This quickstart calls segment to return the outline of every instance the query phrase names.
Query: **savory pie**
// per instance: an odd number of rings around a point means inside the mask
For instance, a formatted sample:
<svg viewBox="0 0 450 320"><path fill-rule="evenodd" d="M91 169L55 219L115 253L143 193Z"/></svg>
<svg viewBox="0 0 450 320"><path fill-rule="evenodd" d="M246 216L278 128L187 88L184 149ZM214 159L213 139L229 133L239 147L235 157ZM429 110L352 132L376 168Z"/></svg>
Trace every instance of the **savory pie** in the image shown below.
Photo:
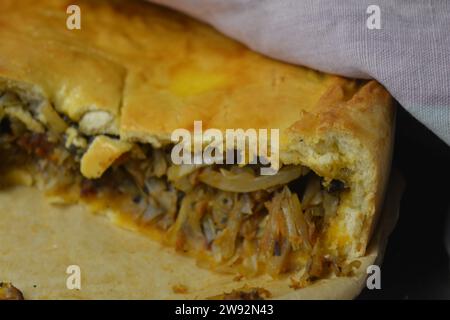
<svg viewBox="0 0 450 320"><path fill-rule="evenodd" d="M377 81L347 79L276 61L254 52L203 24L188 17L164 8L136 1L76 1L81 9L81 30L66 29L66 1L2 0L0 4L0 143L2 184L34 185L46 191L49 201L60 203L85 203L93 211L107 214L116 224L139 231L196 259L202 267L249 277L265 274L276 276L302 271L299 288L331 275L349 275L358 264L357 258L364 255L379 213L389 172L393 130L393 99ZM193 123L200 120L206 128L280 129L280 171L272 176L259 176L259 165L174 165L171 160L171 132L178 128L192 129Z"/></svg>

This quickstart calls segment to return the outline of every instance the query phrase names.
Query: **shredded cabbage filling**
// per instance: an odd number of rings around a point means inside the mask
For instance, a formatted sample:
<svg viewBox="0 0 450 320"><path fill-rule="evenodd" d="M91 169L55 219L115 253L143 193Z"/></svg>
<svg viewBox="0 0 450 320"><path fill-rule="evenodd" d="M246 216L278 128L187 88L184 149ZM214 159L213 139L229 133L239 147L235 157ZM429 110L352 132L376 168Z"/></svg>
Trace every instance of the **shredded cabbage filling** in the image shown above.
<svg viewBox="0 0 450 320"><path fill-rule="evenodd" d="M170 148L154 149L147 145L139 145L116 161L100 179L90 180L82 177L78 169L81 156L89 144L89 139L79 134L75 125L67 124L70 128L65 135L55 136L28 128L19 117L5 115L0 123L0 151L3 160L3 167L21 167L31 171L35 183L45 187L49 196L64 202L79 202L95 203L99 210L108 209L118 212L139 227L157 230L161 235L162 241L181 251L195 256L201 264L218 270L251 276L266 273L276 276L291 271L303 270L303 276L293 284L298 286L331 273L338 275L348 275L356 265L343 265L342 261L328 254L321 243L321 236L329 220L338 213L339 193L345 192L345 184L335 179L325 187L322 179L304 166L283 166L277 174L272 176L260 176L256 167L249 165L242 167L230 165L199 166L191 165L173 165L170 160ZM135 157L137 147L145 157Z"/></svg>

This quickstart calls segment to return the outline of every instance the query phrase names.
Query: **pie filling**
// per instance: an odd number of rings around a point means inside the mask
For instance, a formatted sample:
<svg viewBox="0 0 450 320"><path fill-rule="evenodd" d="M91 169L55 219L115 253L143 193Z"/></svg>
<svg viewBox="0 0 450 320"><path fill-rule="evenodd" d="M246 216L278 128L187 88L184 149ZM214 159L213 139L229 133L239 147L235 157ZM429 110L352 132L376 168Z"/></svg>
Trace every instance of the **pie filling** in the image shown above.
<svg viewBox="0 0 450 320"><path fill-rule="evenodd" d="M31 185L35 184L44 189L51 200L66 203L86 203L94 211L114 213L116 219L154 236L163 243L173 247L178 251L195 257L200 265L216 270L250 276L266 273L275 276L290 272L302 270L302 275L295 285L302 286L316 279L331 275L349 275L359 262L348 263L342 258L328 250L322 239L332 217L336 215L341 194L349 190L340 180L323 179L304 166L282 166L279 172L272 176L259 176L259 166L215 165L210 166L188 165L175 165L170 162L170 146L158 149L144 144L135 144L131 150L118 158L99 179L87 179L80 174L80 160L93 138L81 135L75 123L61 117L67 126L63 133L56 134L40 121L33 109L13 93L0 93L0 150L2 161L1 175L5 184L10 179Z"/></svg>

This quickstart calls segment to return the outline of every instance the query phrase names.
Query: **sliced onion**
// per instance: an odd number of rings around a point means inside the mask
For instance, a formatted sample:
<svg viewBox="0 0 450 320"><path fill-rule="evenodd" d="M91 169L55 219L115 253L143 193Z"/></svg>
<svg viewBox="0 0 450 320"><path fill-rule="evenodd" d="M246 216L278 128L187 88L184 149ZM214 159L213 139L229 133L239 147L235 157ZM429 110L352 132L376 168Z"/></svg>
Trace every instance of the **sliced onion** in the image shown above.
<svg viewBox="0 0 450 320"><path fill-rule="evenodd" d="M298 250L302 241L298 234L297 229L297 220L295 216L297 214L302 214L302 212L294 212L290 203L290 193L287 187L284 188L281 194L277 194L277 196L283 196L282 200L280 202L281 208L285 221L288 235L291 245L294 250Z"/></svg>
<svg viewBox="0 0 450 320"><path fill-rule="evenodd" d="M182 164L180 165L173 165L168 168L167 172L167 176L169 181L176 181L186 176L187 176L196 170L203 166L204 165L186 164Z"/></svg>
<svg viewBox="0 0 450 320"><path fill-rule="evenodd" d="M220 258L224 260L228 260L235 254L236 248L236 241L242 222L242 218L241 209L242 203L235 201L235 205L230 213L226 228L220 232L218 234L212 245L213 252L218 250L220 253Z"/></svg>
<svg viewBox="0 0 450 320"><path fill-rule="evenodd" d="M202 219L202 230L208 245L213 242L217 235L216 232L216 228L210 216L208 216Z"/></svg>
<svg viewBox="0 0 450 320"><path fill-rule="evenodd" d="M199 176L200 181L214 188L226 191L242 193L245 192L250 192L267 189L279 185L284 185L296 179L302 175L303 171L301 166L289 166L282 168L276 175L258 176L254 176L247 173L231 175L227 174L225 175L209 168L201 172Z"/></svg>
<svg viewBox="0 0 450 320"><path fill-rule="evenodd" d="M321 188L320 181L318 177L314 176L309 178L305 192L303 196L302 203L305 208L310 206L311 205L317 205L321 203L322 201Z"/></svg>
<svg viewBox="0 0 450 320"><path fill-rule="evenodd" d="M308 224L304 216L300 202L297 195L294 192L291 196L290 203L290 208L294 214L296 218L296 226L299 233L304 243L305 248L309 251L310 251L312 247L309 239Z"/></svg>
<svg viewBox="0 0 450 320"><path fill-rule="evenodd" d="M188 193L182 200L180 207L179 212L176 218L175 222L170 228L168 232L168 238L171 242L175 243L176 240L178 236L181 231L182 227L186 222L187 221L192 210L192 204L195 203L195 198L194 193Z"/></svg>
<svg viewBox="0 0 450 320"><path fill-rule="evenodd" d="M323 205L324 211L326 216L335 216L337 212L337 210L339 203L339 198L333 195L328 193L329 192L324 192L323 199Z"/></svg>
<svg viewBox="0 0 450 320"><path fill-rule="evenodd" d="M145 223L149 223L150 222L156 218L162 216L160 215L164 214L164 210L157 206L154 202L155 201L150 201L142 216L141 221Z"/></svg>
<svg viewBox="0 0 450 320"><path fill-rule="evenodd" d="M251 215L253 213L252 208L253 208L253 204L251 199L249 195L248 194L244 194L241 199L243 204L242 207L241 212L245 214Z"/></svg>
<svg viewBox="0 0 450 320"><path fill-rule="evenodd" d="M166 175L167 167L168 167L166 161L164 152L160 150L156 149L155 148L153 155L153 174L157 177L162 177L165 173Z"/></svg>

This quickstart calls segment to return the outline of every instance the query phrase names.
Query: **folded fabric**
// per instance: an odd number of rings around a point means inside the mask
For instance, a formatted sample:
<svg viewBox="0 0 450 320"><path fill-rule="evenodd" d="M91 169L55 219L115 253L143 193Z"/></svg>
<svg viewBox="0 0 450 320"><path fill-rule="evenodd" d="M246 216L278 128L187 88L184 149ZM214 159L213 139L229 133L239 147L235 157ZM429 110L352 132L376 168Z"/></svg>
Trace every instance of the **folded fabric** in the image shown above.
<svg viewBox="0 0 450 320"><path fill-rule="evenodd" d="M344 1L322 0L207 0L150 0L187 13L212 25L224 33L240 41L255 50L272 57L292 63L304 65L326 72L357 78L374 78L384 85L403 107L448 144L450 143L450 0L440 0L415 1L407 0L377 0L375 10L373 5L375 1L351 0Z"/></svg>

